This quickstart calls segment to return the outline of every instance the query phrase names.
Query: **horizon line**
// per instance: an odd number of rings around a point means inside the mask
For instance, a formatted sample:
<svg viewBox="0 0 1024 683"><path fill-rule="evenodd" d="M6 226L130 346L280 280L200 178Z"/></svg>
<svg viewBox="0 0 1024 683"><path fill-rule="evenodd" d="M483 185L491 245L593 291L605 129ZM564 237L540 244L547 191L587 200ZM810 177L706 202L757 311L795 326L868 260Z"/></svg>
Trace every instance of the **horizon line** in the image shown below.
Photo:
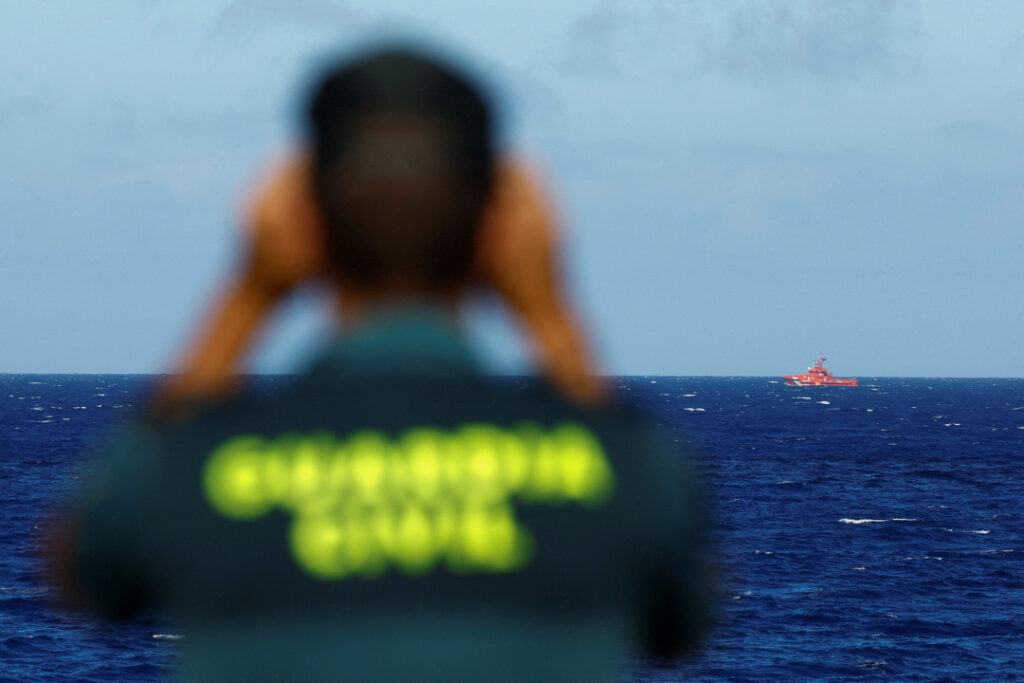
<svg viewBox="0 0 1024 683"><path fill-rule="evenodd" d="M664 378L761 379L782 381L782 375L722 375L700 374L602 374L597 376L605 379L618 378ZM33 376L107 376L130 377L167 377L175 373L129 372L0 372L0 377ZM1024 377L1010 376L925 375L861 375L856 378L863 380L900 379L1008 379L1024 379ZM240 377L294 377L304 375L304 372L270 372L266 373L239 373ZM486 376L509 378L537 377L540 373L482 373Z"/></svg>

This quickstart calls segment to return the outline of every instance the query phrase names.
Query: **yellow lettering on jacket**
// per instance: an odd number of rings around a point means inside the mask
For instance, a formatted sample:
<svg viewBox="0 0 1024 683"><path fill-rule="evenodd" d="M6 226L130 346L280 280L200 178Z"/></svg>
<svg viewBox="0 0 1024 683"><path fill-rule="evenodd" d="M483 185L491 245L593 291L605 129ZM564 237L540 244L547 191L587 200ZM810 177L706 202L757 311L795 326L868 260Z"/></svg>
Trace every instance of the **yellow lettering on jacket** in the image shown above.
<svg viewBox="0 0 1024 683"><path fill-rule="evenodd" d="M239 522L257 519L278 508L293 516L288 542L294 559L305 572L326 581L358 576L373 579L391 568L413 577L443 566L454 572L512 572L527 564L533 553L533 535L517 521L512 502L598 506L608 501L614 490L614 475L598 439L587 427L567 422L548 429L529 422L509 428L488 424L470 424L451 431L428 427L410 429L393 438L374 430L364 430L339 438L329 432L290 433L271 438L246 435L234 437L214 449L203 468L202 483L207 501L220 515Z"/></svg>

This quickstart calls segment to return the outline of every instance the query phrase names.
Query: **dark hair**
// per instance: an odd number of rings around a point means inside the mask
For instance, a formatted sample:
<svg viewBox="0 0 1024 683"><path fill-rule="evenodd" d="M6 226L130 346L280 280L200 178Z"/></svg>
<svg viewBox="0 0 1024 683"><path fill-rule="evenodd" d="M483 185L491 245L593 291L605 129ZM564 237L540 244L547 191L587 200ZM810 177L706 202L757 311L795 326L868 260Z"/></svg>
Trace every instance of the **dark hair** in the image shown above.
<svg viewBox="0 0 1024 683"><path fill-rule="evenodd" d="M342 281L369 288L443 289L467 283L471 275L478 224L494 180L494 148L490 108L480 90L452 68L422 54L394 49L373 52L331 70L315 89L308 110L309 137L313 148L315 193L325 217L330 265Z"/></svg>

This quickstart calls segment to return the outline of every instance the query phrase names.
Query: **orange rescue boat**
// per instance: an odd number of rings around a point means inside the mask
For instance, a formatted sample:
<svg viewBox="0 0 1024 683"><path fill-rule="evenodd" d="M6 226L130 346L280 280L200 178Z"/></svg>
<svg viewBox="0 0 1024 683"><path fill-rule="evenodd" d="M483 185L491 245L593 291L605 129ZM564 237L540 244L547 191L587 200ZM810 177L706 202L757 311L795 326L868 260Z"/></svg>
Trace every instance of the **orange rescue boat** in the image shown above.
<svg viewBox="0 0 1024 683"><path fill-rule="evenodd" d="M858 378L836 378L824 365L826 358L820 353L813 366L808 368L808 372L804 374L784 376L785 384L793 386L858 386Z"/></svg>

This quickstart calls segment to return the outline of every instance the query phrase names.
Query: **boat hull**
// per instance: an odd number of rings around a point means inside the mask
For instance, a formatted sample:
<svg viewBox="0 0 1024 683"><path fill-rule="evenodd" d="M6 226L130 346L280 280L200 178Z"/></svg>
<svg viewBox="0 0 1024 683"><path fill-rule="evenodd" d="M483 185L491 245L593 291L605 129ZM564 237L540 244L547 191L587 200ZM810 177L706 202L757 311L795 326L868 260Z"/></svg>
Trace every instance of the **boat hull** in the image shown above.
<svg viewBox="0 0 1024 683"><path fill-rule="evenodd" d="M783 378L786 384L792 386L858 386L858 380L855 378L830 378L824 379L819 377L808 375L797 375L793 376L784 376Z"/></svg>

